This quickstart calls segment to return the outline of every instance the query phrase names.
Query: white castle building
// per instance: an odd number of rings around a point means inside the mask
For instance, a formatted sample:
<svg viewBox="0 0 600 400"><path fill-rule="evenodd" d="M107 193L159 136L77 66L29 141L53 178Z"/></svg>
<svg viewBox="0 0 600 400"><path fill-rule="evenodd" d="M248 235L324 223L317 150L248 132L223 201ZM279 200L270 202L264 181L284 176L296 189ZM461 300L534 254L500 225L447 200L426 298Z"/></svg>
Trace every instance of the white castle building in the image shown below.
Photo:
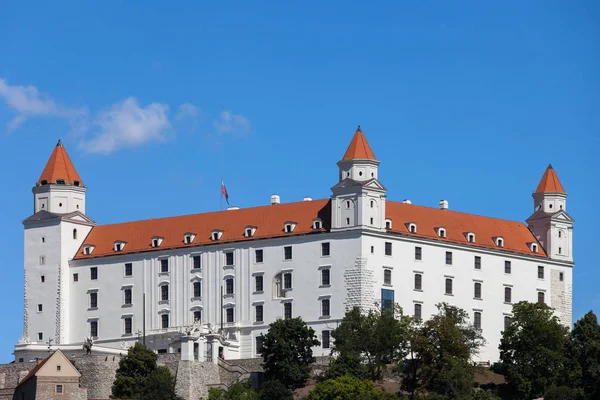
<svg viewBox="0 0 600 400"><path fill-rule="evenodd" d="M80 351L85 338L93 337L95 353L119 354L139 339L158 352L182 353L182 359L215 360L218 354L228 359L259 357L261 349L260 333L266 333L269 323L279 318L302 317L316 332L322 345L314 349L317 356L330 354L331 334L351 306L368 308L380 301L385 307L396 301L407 314L425 318L437 312L436 303L447 302L468 311L474 325L481 328L487 343L478 356L481 361L495 361L499 357L498 346L505 324L510 320L512 303L524 300L550 304L564 325L572 325L572 218L566 213L566 194L553 168L549 165L533 195L533 213L527 220L527 224L451 211L446 200L440 201L438 209L387 200L386 189L378 179L378 162L359 127L339 165L338 180L329 199L284 203L274 194L270 205L98 226L86 213L87 189L59 141L33 190L33 215L24 220L24 333L14 352L16 361L28 361L48 351L49 346L68 352Z"/></svg>

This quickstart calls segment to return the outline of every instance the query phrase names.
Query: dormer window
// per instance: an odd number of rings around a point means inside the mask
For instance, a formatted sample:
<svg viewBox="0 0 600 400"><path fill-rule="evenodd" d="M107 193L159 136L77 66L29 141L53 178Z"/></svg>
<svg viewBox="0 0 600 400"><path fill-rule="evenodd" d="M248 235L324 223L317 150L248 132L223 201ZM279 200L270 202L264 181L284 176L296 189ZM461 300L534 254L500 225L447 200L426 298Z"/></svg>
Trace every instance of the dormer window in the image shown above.
<svg viewBox="0 0 600 400"><path fill-rule="evenodd" d="M196 235L193 233L188 232L184 234L184 243L187 244L191 244L194 240Z"/></svg>
<svg viewBox="0 0 600 400"><path fill-rule="evenodd" d="M56 184L63 185L67 184L66 183L64 179L57 179L56 182Z"/></svg>
<svg viewBox="0 0 600 400"><path fill-rule="evenodd" d="M468 242L473 243L475 242L475 234L472 232L467 232L466 235Z"/></svg>
<svg viewBox="0 0 600 400"><path fill-rule="evenodd" d="M154 236L153 238L152 236L151 246L157 248L155 247L160 247L162 243L164 238L156 236Z"/></svg>
<svg viewBox="0 0 600 400"><path fill-rule="evenodd" d="M220 240L222 236L223 232L224 231L218 230L213 230L211 234L211 240L216 241Z"/></svg>
<svg viewBox="0 0 600 400"><path fill-rule="evenodd" d="M114 244L114 251L121 251L123 250L125 246L125 242L121 241L115 241Z"/></svg>
<svg viewBox="0 0 600 400"><path fill-rule="evenodd" d="M323 224L322 225L322 220L318 218L317 218L313 220L313 229L316 230L320 230L322 228Z"/></svg>
<svg viewBox="0 0 600 400"><path fill-rule="evenodd" d="M392 229L392 220L388 218L385 221L385 228L388 229Z"/></svg>
<svg viewBox="0 0 600 400"><path fill-rule="evenodd" d="M248 238L254 236L255 233L257 229L257 227L253 226L248 226L245 228L244 235L244 236Z"/></svg>
<svg viewBox="0 0 600 400"><path fill-rule="evenodd" d="M437 233L440 238L446 238L446 229L443 227L438 227L437 229Z"/></svg>
<svg viewBox="0 0 600 400"><path fill-rule="evenodd" d="M409 223L408 225L408 229L410 233L416 234L417 232L417 225L414 223Z"/></svg>
<svg viewBox="0 0 600 400"><path fill-rule="evenodd" d="M73 182L74 186L80 186L80 182L76 180Z"/></svg>
<svg viewBox="0 0 600 400"><path fill-rule="evenodd" d="M496 237L495 240L496 246L499 247L504 247L504 239L501 237Z"/></svg>
<svg viewBox="0 0 600 400"><path fill-rule="evenodd" d="M48 183L48 181L46 180L42 180L41 183L41 185L47 185Z"/></svg>
<svg viewBox="0 0 600 400"><path fill-rule="evenodd" d="M294 222L289 221L284 224L284 232L288 233L292 233L294 230L296 226L296 223Z"/></svg>
<svg viewBox="0 0 600 400"><path fill-rule="evenodd" d="M536 243L529 243L530 251L534 253L538 253L538 244Z"/></svg>
<svg viewBox="0 0 600 400"><path fill-rule="evenodd" d="M95 246L93 245L85 245L83 249L83 253L86 255L88 255L92 254L92 253L95 248Z"/></svg>

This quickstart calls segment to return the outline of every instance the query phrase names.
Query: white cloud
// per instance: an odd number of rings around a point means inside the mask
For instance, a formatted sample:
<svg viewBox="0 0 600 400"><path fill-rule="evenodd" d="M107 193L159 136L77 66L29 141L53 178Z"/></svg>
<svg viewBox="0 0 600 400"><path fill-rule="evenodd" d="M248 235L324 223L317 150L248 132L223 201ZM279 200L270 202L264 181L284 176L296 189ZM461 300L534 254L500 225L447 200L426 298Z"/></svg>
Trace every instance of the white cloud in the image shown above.
<svg viewBox="0 0 600 400"><path fill-rule="evenodd" d="M174 119L178 121L188 117L196 119L199 115L199 108L194 105L190 103L184 103L179 106L178 111Z"/></svg>
<svg viewBox="0 0 600 400"><path fill-rule="evenodd" d="M99 112L94 122L100 128L100 132L90 140L82 143L84 150L93 153L108 154L122 148L135 147L153 141L160 141L164 139L171 126L168 116L169 109L168 105L159 103L152 103L145 107L140 107L132 96L123 101L113 105L106 110Z"/></svg>
<svg viewBox="0 0 600 400"><path fill-rule="evenodd" d="M214 126L215 126L219 134L231 134L235 136L246 136L250 131L251 126L250 122L247 118L240 114L235 114L228 110L221 112L220 119L214 122Z"/></svg>
<svg viewBox="0 0 600 400"><path fill-rule="evenodd" d="M27 118L38 116L66 118L71 122L78 125L81 125L81 119L86 117L88 113L86 107L76 108L66 107L58 104L51 98L47 95L42 93L34 86L14 86L8 85L4 79L0 79L0 96L12 110L19 114L11 120L8 125L9 130L13 130L19 127Z"/></svg>

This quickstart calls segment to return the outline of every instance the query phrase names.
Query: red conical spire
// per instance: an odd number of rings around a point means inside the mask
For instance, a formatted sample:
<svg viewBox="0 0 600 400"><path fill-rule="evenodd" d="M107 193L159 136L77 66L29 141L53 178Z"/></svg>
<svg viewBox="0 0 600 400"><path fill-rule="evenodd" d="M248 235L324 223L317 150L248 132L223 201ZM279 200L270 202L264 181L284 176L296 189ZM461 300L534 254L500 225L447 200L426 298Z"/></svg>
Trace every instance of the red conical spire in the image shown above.
<svg viewBox="0 0 600 400"><path fill-rule="evenodd" d="M359 125L352 139L342 160L359 159L371 159L376 160L375 156L368 143Z"/></svg>
<svg viewBox="0 0 600 400"><path fill-rule="evenodd" d="M566 193L555 171L551 165L549 165L546 170L536 190L536 193Z"/></svg>
<svg viewBox="0 0 600 400"><path fill-rule="evenodd" d="M46 184L54 184L58 180L64 180L66 184L83 186L83 183L71 161L65 149L60 140L59 140L46 165L40 177L37 182L37 185L41 185L44 180Z"/></svg>

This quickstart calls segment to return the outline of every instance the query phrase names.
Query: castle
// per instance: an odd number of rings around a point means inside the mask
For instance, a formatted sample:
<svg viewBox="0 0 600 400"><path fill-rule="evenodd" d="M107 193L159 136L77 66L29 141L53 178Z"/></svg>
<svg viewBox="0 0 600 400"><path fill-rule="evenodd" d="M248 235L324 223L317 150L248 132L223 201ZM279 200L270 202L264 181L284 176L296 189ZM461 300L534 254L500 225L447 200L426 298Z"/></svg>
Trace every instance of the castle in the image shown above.
<svg viewBox="0 0 600 400"><path fill-rule="evenodd" d="M317 356L329 355L332 344L331 333L351 306L369 308L380 302L383 308L397 302L407 314L425 319L436 312L436 303L447 302L467 311L473 324L481 330L487 342L479 354L479 361L497 361L501 333L511 317L511 304L522 300L544 302L553 307L562 324L572 325L572 219L566 212L567 196L553 168L549 165L533 195L533 211L526 224L452 211L444 199L434 208L387 200L385 187L378 179L380 164L359 127L338 165L338 178L328 199L284 203L274 194L269 205L106 225L98 225L86 212L87 188L59 140L33 190L33 214L24 220L24 266L25 280L23 337L14 348L15 362L26 362L44 356L50 348L72 353L81 352L85 338L92 338L95 354L122 355L135 341L141 340L159 353L179 353L182 360L248 359L260 356L262 345L260 334L267 332L269 324L279 318L302 317L317 333L321 345L313 350Z"/></svg>

